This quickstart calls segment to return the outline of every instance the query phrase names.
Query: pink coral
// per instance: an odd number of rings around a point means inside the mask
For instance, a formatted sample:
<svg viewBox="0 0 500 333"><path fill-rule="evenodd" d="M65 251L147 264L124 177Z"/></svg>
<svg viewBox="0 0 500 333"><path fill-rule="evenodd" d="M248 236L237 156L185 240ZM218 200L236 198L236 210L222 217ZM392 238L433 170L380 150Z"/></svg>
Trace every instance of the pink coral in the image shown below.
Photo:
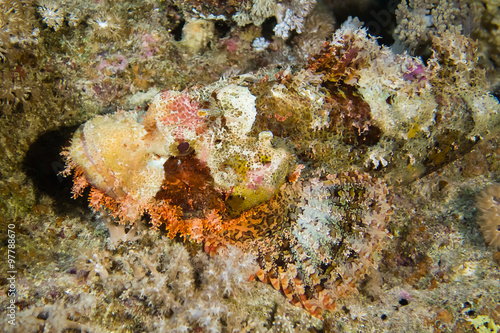
<svg viewBox="0 0 500 333"><path fill-rule="evenodd" d="M228 52L231 53L233 53L237 51L238 49L239 38L238 37L235 37L224 40L222 43L226 46Z"/></svg>
<svg viewBox="0 0 500 333"><path fill-rule="evenodd" d="M159 38L158 37L148 33L147 33L142 36L142 39L141 50L144 58L150 58L152 57L159 52L159 49L157 45L159 40Z"/></svg>
<svg viewBox="0 0 500 333"><path fill-rule="evenodd" d="M408 71L403 74L403 78L408 81L412 81L416 80L419 82L427 79L426 72L426 70L424 66L420 64L417 64L414 68L413 66L408 69Z"/></svg>
<svg viewBox="0 0 500 333"><path fill-rule="evenodd" d="M110 59L105 59L101 61L97 67L98 70L102 72L108 71L112 73L122 72L128 66L129 62L123 55L119 55Z"/></svg>

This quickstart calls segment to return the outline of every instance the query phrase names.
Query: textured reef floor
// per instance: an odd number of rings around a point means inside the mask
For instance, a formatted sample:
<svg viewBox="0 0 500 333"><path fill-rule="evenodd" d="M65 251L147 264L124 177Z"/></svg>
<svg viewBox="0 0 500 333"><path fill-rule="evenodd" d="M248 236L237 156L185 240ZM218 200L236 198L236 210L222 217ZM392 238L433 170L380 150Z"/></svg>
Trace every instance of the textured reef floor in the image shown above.
<svg viewBox="0 0 500 333"><path fill-rule="evenodd" d="M0 331L11 332L500 332L500 24L500 8L496 1L352 1L349 5L337 0L153 1L26 1L1 1L0 5L0 226L1 230Z"/></svg>

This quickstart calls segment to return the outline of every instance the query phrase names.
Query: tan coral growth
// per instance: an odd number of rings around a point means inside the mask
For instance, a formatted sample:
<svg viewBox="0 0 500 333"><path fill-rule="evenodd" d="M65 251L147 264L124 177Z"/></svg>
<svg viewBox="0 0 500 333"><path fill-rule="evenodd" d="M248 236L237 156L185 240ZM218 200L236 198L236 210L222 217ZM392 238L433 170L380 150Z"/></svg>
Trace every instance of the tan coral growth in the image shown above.
<svg viewBox="0 0 500 333"><path fill-rule="evenodd" d="M107 40L117 40L123 30L123 23L119 17L119 16L115 14L111 14L103 12L88 20L88 25L90 26L89 35L94 38L102 39Z"/></svg>
<svg viewBox="0 0 500 333"><path fill-rule="evenodd" d="M485 188L479 195L477 201L477 206L480 212L480 217L478 220L479 228L482 233L485 240L490 246L500 249L500 184L495 184Z"/></svg>
<svg viewBox="0 0 500 333"><path fill-rule="evenodd" d="M462 0L456 1L447 1L439 0L435 1L417 0L403 1L399 4L395 13L398 21L398 25L394 33L396 38L412 51L424 45L433 37L440 36L445 32L457 35L462 33L466 34L470 33L472 28L477 24L478 16L477 6L473 5L467 1Z"/></svg>

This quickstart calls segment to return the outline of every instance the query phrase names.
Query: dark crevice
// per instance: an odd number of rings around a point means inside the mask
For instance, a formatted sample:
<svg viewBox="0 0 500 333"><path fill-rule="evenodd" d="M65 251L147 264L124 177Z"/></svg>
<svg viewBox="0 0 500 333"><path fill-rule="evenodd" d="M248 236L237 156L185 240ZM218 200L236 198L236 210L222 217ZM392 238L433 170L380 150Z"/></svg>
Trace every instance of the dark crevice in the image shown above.
<svg viewBox="0 0 500 333"><path fill-rule="evenodd" d="M261 28L261 35L267 40L272 40L275 34L274 33L274 27L276 26L277 22L276 18L275 17L272 17L268 18L262 23Z"/></svg>
<svg viewBox="0 0 500 333"><path fill-rule="evenodd" d="M395 10L401 1L399 0L380 0L358 1L347 1L325 0L325 4L331 11L339 25L346 21L349 16L354 17L358 17L360 21L364 22L364 26L367 28L369 33L374 36L380 37L378 42L383 45L392 45L394 42L392 35L397 22L396 21Z"/></svg>
<svg viewBox="0 0 500 333"><path fill-rule="evenodd" d="M32 180L38 195L43 194L47 195L54 199L54 210L59 213L65 213L74 212L76 207L87 207L87 202L86 198L72 199L71 189L73 184L71 176L64 177L59 173L65 169L65 162L60 154L64 147L69 146L71 138L78 126L62 128L58 130L48 132L40 136L30 147L23 162L23 169L27 176Z"/></svg>
<svg viewBox="0 0 500 333"><path fill-rule="evenodd" d="M171 32L173 36L175 41L180 41L182 38L182 31L186 21L185 20L181 20L175 27Z"/></svg>
<svg viewBox="0 0 500 333"><path fill-rule="evenodd" d="M214 25L216 33L219 38L223 38L226 37L229 32L230 32L231 28L226 22L221 20L217 20Z"/></svg>

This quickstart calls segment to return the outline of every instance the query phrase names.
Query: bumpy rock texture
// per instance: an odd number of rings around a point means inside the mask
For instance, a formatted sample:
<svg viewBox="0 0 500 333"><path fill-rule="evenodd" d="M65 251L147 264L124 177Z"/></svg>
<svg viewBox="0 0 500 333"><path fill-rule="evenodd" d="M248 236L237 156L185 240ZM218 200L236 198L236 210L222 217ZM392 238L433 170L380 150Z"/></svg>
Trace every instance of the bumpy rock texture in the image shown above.
<svg viewBox="0 0 500 333"><path fill-rule="evenodd" d="M17 326L2 316L1 325L11 332L121 331L126 332L242 332L339 332L356 331L457 332L499 327L499 263L496 194L491 192L500 175L498 76L498 4L494 1L404 1L398 4L366 0L349 2L296 0L279 2L264 0L226 1L162 1L92 2L49 0L37 1L4 1L0 5L0 226L11 233L0 233L6 259L9 247L15 249L16 299L9 297L10 281L0 278L0 309L4 314L13 299Z"/></svg>
<svg viewBox="0 0 500 333"><path fill-rule="evenodd" d="M480 193L477 199L477 203L480 213L479 227L487 243L493 247L500 249L500 184L495 184L487 187Z"/></svg>

